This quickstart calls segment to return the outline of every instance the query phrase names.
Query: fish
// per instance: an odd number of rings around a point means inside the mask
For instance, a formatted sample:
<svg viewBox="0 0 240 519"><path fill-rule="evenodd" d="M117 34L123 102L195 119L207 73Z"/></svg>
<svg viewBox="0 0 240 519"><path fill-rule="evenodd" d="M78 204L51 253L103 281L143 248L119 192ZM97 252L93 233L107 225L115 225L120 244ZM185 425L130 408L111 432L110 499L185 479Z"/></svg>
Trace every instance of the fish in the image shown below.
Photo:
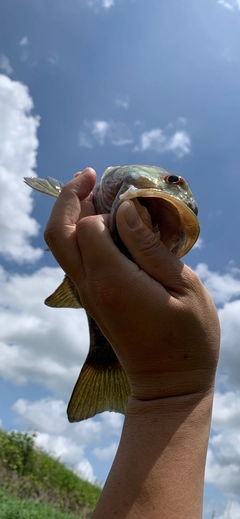
<svg viewBox="0 0 240 519"><path fill-rule="evenodd" d="M181 258L186 255L197 241L200 231L198 217L198 206L187 181L181 176L156 166L140 165L107 167L100 181L93 189L93 201L97 214L109 213L109 228L113 240L121 252L131 259L131 256L119 237L116 224L116 213L121 203L125 200L132 200L142 220L158 237L176 257ZM127 376L118 359L116 353L91 316L87 314L89 326L90 343L89 351L73 390L67 409L67 413L69 422L77 422L87 419L105 411L114 411L124 414L131 391ZM57 308L82 308L79 292L70 278L66 274L62 283L45 301L46 306ZM64 184L54 178L48 177L44 179L33 177L25 177L24 182L37 191L57 198L61 192Z"/></svg>

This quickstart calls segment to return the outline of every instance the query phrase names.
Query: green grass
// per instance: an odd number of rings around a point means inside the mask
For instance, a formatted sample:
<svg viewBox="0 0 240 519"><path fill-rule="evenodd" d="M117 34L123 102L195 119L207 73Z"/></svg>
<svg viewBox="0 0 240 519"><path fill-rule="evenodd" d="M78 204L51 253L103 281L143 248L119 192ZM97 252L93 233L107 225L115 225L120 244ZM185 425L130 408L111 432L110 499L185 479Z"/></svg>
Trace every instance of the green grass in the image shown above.
<svg viewBox="0 0 240 519"><path fill-rule="evenodd" d="M1 519L75 519L75 515L64 513L62 513L51 507L42 503L35 502L29 499L23 500L11 496L1 490L0 491L0 507Z"/></svg>
<svg viewBox="0 0 240 519"><path fill-rule="evenodd" d="M99 487L82 480L75 474L61 463L42 451L34 448L34 435L24 434L15 432L7 433L0 429L0 486L4 493L0 497L0 517L5 519L39 518L69 519L76 516L80 519L90 518L101 491ZM45 508L47 504L53 507L51 512ZM21 500L22 506L16 504L15 499ZM66 515L59 515L59 512L63 513ZM43 511L39 511L41 506Z"/></svg>

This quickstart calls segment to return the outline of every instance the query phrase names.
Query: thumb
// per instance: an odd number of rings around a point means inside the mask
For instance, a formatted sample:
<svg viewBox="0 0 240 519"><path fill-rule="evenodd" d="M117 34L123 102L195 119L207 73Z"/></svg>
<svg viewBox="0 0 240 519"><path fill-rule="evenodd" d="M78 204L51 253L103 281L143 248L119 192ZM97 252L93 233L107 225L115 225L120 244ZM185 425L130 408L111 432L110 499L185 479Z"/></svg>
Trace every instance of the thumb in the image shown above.
<svg viewBox="0 0 240 519"><path fill-rule="evenodd" d="M159 236L153 232L149 222L149 218L146 213L147 209L143 207L136 201L127 200L123 202L119 207L117 212L116 219L117 227L120 238L130 253L135 263L149 275L166 287L177 291L182 286L183 282L182 275L184 268L187 268L179 259L174 256L160 240Z"/></svg>

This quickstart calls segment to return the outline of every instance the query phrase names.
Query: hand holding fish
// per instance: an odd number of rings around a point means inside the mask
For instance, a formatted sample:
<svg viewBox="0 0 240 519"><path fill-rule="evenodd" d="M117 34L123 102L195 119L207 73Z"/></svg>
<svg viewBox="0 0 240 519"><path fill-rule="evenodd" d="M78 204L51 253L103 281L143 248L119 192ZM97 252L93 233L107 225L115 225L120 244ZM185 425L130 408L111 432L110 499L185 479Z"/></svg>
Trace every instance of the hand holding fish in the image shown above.
<svg viewBox="0 0 240 519"><path fill-rule="evenodd" d="M177 200L177 212L168 211L169 207L164 200L162 216L166 216L168 226L158 219L159 234L154 232L155 208L154 203L149 204L126 200L115 209L116 229L111 226L111 214L97 214L92 191L96 176L94 170L88 168L65 186L54 207L45 232L45 239L55 257L67 275L63 283L49 299L62 298L62 289L70 288L69 300L83 305L90 317L90 324L97 323L106 339L113 347L121 363L130 382L131 394L127 406L121 441L110 473L93 515L95 519L201 519L202 511L204 471L210 426L215 374L219 348L219 324L216 310L209 295L195 273L178 259L191 248L199 232L191 212L184 210L179 221L176 215L182 210ZM69 412L73 419L87 418L79 410L79 402L73 391ZM94 345L90 350L83 375L89 377L91 360L97 352L99 364L104 362ZM179 177L171 175L170 182L178 183ZM115 359L109 371L117 364ZM170 238L167 229L172 230ZM91 416L98 411L93 409Z"/></svg>
<svg viewBox="0 0 240 519"><path fill-rule="evenodd" d="M194 272L172 254L140 217L132 201L126 201L119 206L116 218L118 232L122 241L132 257L132 261L121 253L114 243L110 234L108 215L96 215L91 199L91 193L95 179L95 171L88 169L64 186L60 197L56 202L45 232L45 239L56 259L78 289L82 305L98 325L106 338L113 347L129 379L133 398L145 400L208 391L213 385L218 353L219 324L214 305L208 293Z"/></svg>

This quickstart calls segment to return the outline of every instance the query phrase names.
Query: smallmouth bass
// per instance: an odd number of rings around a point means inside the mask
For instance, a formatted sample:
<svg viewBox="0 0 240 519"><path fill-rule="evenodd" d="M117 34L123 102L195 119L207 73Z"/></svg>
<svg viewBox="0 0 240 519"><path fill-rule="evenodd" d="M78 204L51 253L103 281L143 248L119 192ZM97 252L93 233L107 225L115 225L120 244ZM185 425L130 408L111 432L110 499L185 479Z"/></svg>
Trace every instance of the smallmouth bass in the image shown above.
<svg viewBox="0 0 240 519"><path fill-rule="evenodd" d="M187 254L197 240L200 230L197 217L198 207L187 181L182 177L155 166L132 165L112 167L107 168L100 181L93 189L93 201L97 214L109 213L109 225L112 238L122 253L131 258L118 234L116 224L116 213L119 206L124 200L132 199L140 216L146 225L155 233L174 255L180 258ZM89 324L90 340L90 346L88 354L72 393L67 410L69 422L77 422L94 416L104 411L112 411L119 412L124 414L130 393L130 386L126 375L112 347L102 333L93 319L87 314ZM82 306L79 294L75 286L67 275L54 293L45 300L45 304L50 307L81 308ZM55 179L48 177L44 179L27 177L23 180L34 189L57 198L62 190L63 184Z"/></svg>

